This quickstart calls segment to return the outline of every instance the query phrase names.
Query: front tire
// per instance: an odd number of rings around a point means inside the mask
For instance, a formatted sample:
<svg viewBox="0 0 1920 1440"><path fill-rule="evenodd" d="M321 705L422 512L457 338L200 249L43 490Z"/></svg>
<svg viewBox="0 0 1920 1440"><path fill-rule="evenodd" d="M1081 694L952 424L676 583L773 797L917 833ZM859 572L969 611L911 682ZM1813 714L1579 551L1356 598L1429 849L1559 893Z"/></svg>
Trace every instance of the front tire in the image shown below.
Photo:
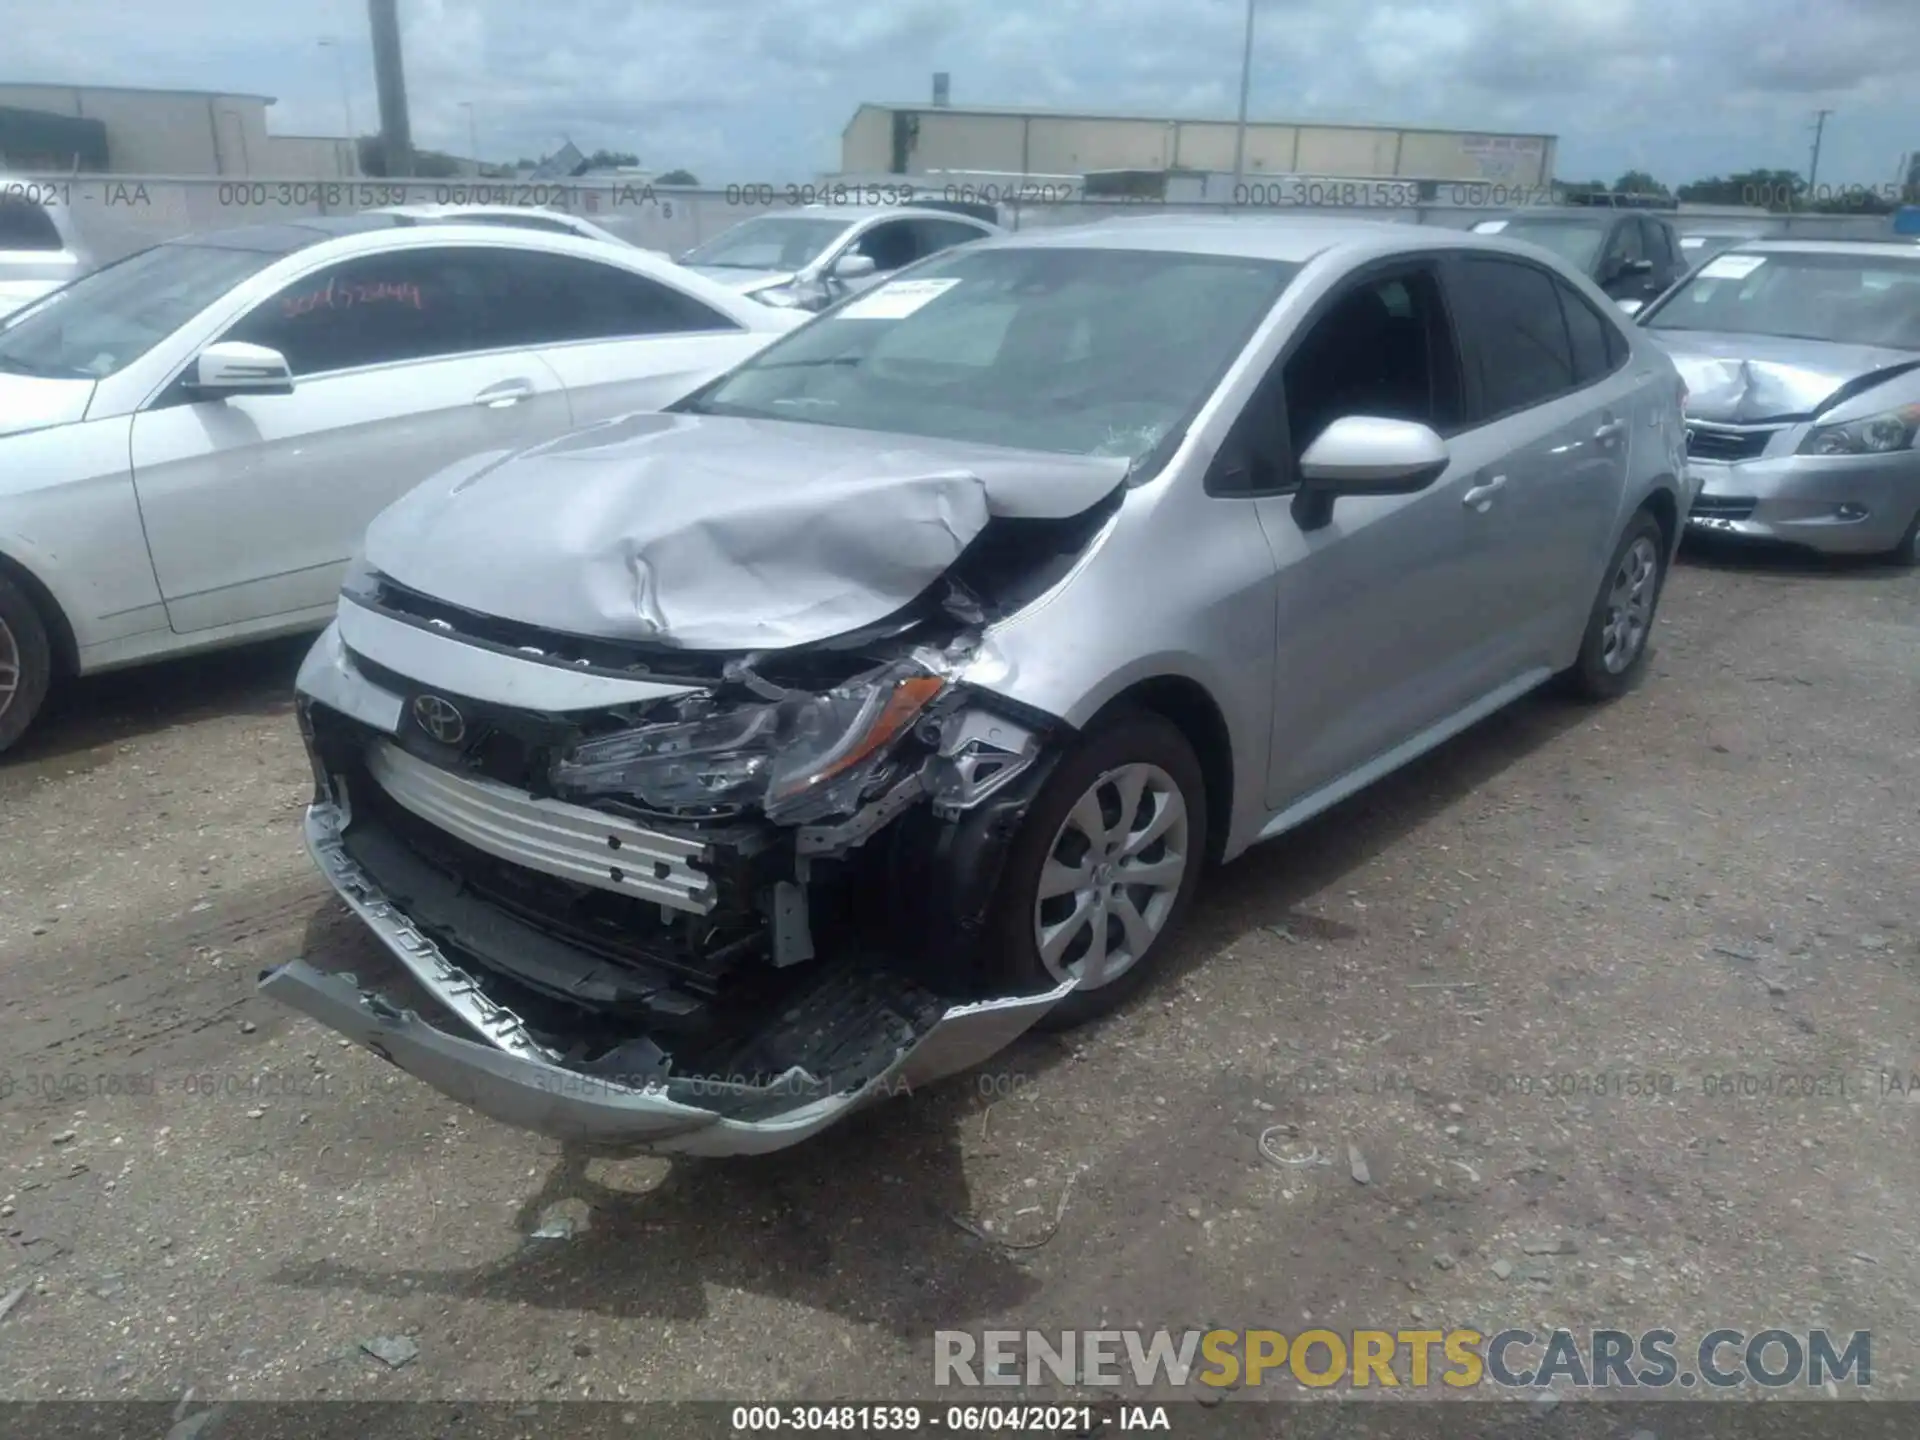
<svg viewBox="0 0 1920 1440"><path fill-rule="evenodd" d="M1042 1028L1063 1030L1119 1007L1145 984L1192 900L1207 852L1208 816L1203 774L1191 745L1174 723L1152 712L1130 710L1098 724L1055 769L1030 808L1008 858L994 921L994 947L1009 985L1018 993L1043 992L1072 977L1078 987L1045 1018Z"/></svg>
<svg viewBox="0 0 1920 1440"><path fill-rule="evenodd" d="M1628 692L1645 671L1650 637L1666 575L1668 547L1665 535L1652 515L1642 510L1630 522L1605 570L1574 665L1564 675L1574 694L1592 701L1612 700Z"/></svg>
<svg viewBox="0 0 1920 1440"><path fill-rule="evenodd" d="M4 571L0 571L0 752L4 752L24 734L45 701L52 680L52 654L44 622L35 604Z"/></svg>

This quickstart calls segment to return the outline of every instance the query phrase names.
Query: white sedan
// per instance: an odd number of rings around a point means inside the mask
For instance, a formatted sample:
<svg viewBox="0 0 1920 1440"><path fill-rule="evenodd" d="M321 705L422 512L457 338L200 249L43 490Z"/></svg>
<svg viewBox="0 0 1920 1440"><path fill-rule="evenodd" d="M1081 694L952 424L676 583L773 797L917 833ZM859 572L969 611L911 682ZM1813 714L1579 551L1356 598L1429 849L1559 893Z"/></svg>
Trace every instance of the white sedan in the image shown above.
<svg viewBox="0 0 1920 1440"><path fill-rule="evenodd" d="M806 318L763 306L636 248L507 226L416 225L387 214L301 220L180 238L114 262L0 321L0 751L24 733L55 678L319 627L331 616L341 575L371 518L414 484L444 466L479 452L509 453L585 425L672 402Z"/></svg>

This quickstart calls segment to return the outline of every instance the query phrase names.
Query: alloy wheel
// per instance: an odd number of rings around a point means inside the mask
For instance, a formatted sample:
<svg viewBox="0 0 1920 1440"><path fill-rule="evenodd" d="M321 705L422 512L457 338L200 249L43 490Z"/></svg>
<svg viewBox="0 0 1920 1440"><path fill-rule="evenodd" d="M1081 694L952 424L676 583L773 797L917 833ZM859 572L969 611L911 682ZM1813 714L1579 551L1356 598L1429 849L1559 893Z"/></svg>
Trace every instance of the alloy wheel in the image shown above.
<svg viewBox="0 0 1920 1440"><path fill-rule="evenodd" d="M13 704L22 682L22 661L19 643L4 617L0 615L0 716L4 716Z"/></svg>
<svg viewBox="0 0 1920 1440"><path fill-rule="evenodd" d="M1047 851L1040 878L1034 918L1035 940L1042 963L1057 980L1078 980L1080 990L1092 990L1113 982L1139 962L1166 924L1178 898L1191 858L1188 809L1179 787L1167 772L1152 764L1134 762L1103 773L1068 812Z"/></svg>
<svg viewBox="0 0 1920 1440"><path fill-rule="evenodd" d="M1610 585L1602 637L1602 662L1609 673L1619 675L1631 667L1644 647L1652 621L1659 576L1659 559L1653 541L1643 534L1633 541L1621 558Z"/></svg>

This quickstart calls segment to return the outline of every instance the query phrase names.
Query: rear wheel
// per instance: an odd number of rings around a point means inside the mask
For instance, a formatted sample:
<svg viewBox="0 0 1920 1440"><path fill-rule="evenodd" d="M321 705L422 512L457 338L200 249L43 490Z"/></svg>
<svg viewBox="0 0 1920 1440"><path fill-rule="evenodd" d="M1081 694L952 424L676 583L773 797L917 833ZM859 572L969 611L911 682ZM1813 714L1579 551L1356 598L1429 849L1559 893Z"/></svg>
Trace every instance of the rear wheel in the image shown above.
<svg viewBox="0 0 1920 1440"><path fill-rule="evenodd" d="M1664 533L1652 515L1642 511L1629 523L1608 565L1593 606L1577 659L1565 676L1574 692L1593 701L1620 697L1637 682L1646 665L1649 639L1665 577L1668 549Z"/></svg>
<svg viewBox="0 0 1920 1440"><path fill-rule="evenodd" d="M46 699L51 680L51 651L45 625L35 605L9 576L0 571L0 753L6 750L23 735Z"/></svg>
<svg viewBox="0 0 1920 1440"><path fill-rule="evenodd" d="M1115 1009L1142 986L1188 906L1203 869L1208 821L1203 776L1191 746L1177 727L1157 713L1130 711L1100 725L1057 767L1031 808L1007 861L994 938L1008 982L1025 994L1074 980L1078 986L1042 1023L1048 1028L1066 1028Z"/></svg>

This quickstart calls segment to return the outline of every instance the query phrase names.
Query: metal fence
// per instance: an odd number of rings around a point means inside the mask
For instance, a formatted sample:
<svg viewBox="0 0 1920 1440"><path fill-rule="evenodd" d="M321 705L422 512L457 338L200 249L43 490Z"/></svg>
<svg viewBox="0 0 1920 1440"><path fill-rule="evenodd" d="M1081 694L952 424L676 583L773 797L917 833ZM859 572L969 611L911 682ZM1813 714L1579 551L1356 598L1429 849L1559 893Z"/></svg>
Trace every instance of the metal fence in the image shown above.
<svg viewBox="0 0 1920 1440"><path fill-rule="evenodd" d="M677 255L749 216L807 205L888 204L910 199L908 186L818 184L691 189L601 179L548 182L449 180L360 180L102 176L9 177L0 181L0 189L66 205L92 258L102 264L164 239L200 231L401 204L502 204L546 207L579 215L638 245ZM1350 193L1367 199L1373 189L1393 194L1395 187L1356 184L1308 188L1304 205L1280 185L1249 187L1266 203L1239 205L1112 199L1030 199L998 192L983 197L998 202L1004 224L1016 229L1078 224L1117 215L1153 213L1341 215L1465 228L1494 212L1515 208L1515 200L1499 183L1463 182L1443 187L1444 202L1417 204L1324 203ZM1867 236L1891 233L1887 216L1763 217L1792 230ZM982 198L980 192L943 196L938 188L924 198Z"/></svg>

